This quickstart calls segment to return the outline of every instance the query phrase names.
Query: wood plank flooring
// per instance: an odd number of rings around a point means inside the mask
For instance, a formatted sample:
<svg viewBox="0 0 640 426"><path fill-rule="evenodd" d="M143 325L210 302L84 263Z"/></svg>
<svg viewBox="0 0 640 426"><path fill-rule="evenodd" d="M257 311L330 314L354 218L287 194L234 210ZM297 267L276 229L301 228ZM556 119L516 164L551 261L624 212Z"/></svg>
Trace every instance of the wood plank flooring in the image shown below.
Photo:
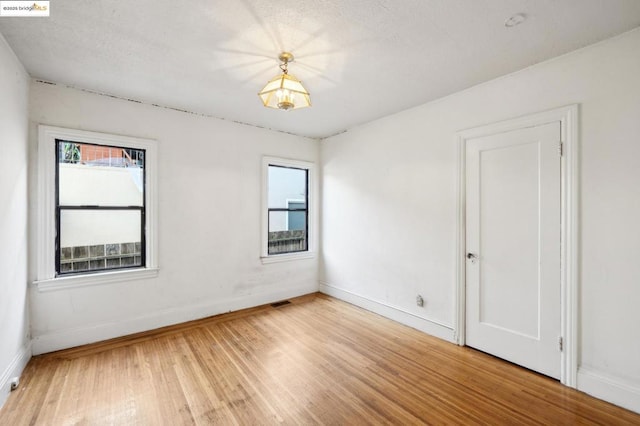
<svg viewBox="0 0 640 426"><path fill-rule="evenodd" d="M557 382L469 348L458 347L327 296L316 294L292 300L291 304L275 308L267 306L209 318L91 345L34 357L26 368L19 389L13 392L0 412L0 425L144 425L355 424L553 424L640 424L640 416L563 386Z"/></svg>

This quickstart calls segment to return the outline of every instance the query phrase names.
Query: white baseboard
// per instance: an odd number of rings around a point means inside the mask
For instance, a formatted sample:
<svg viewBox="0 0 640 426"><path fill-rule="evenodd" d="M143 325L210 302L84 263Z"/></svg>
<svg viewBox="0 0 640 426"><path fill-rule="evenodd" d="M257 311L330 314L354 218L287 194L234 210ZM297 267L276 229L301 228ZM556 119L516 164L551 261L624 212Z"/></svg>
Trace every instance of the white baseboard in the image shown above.
<svg viewBox="0 0 640 426"><path fill-rule="evenodd" d="M640 383L634 383L624 378L611 375L589 367L581 367L577 371L577 389L590 395L635 412L640 413Z"/></svg>
<svg viewBox="0 0 640 426"><path fill-rule="evenodd" d="M33 354L36 355L69 348L145 331L220 314L258 306L286 299L317 292L317 283L313 284L263 293L206 302L190 305L170 308L144 315L116 321L95 324L69 329L52 331L42 335L34 336L32 343Z"/></svg>
<svg viewBox="0 0 640 426"><path fill-rule="evenodd" d="M3 405L11 392L11 379L15 377L20 377L29 360L31 359L32 353L31 343L29 342L24 346L20 350L14 357L11 362L3 372L0 378L0 409Z"/></svg>
<svg viewBox="0 0 640 426"><path fill-rule="evenodd" d="M419 330L428 334L450 342L455 343L453 327L448 326L416 315L394 306L377 301L368 298L340 288L320 282L320 292L337 298L403 324Z"/></svg>

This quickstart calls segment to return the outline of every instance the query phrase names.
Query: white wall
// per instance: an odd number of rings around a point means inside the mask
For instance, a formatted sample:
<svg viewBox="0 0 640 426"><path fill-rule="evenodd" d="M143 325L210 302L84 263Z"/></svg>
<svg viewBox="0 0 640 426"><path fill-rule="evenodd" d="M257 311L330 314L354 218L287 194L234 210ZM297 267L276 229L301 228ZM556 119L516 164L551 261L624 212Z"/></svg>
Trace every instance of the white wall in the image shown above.
<svg viewBox="0 0 640 426"><path fill-rule="evenodd" d="M28 304L27 299L27 204L28 148L28 103L29 77L3 38L0 34L0 407L9 394L11 378L19 375L30 357Z"/></svg>
<svg viewBox="0 0 640 426"><path fill-rule="evenodd" d="M640 412L640 260L640 53L640 29L445 98L364 125L321 142L323 184L321 289L450 340L454 321L456 214L456 146L453 136L460 130L575 103L580 104L581 232L579 387L588 392ZM419 293L426 299L425 308L417 308L414 297Z"/></svg>
<svg viewBox="0 0 640 426"><path fill-rule="evenodd" d="M61 230L60 243L61 248L80 246L126 243L135 243L141 241L141 214L139 210L104 211L90 210L66 210L61 213L60 226Z"/></svg>
<svg viewBox="0 0 640 426"><path fill-rule="evenodd" d="M262 156L267 155L317 162L319 157L318 141L236 123L117 99L59 86L32 82L30 96L30 140L32 152L32 181L36 182L35 152L38 124L43 124L153 139L158 140L159 258L160 273L157 278L51 291L31 290L33 345L35 353L66 347L275 301L317 291L317 258L262 265L261 260L261 178ZM30 259L31 280L35 269L35 249ZM30 193L35 196L35 184Z"/></svg>
<svg viewBox="0 0 640 426"><path fill-rule="evenodd" d="M120 206L124 205L143 206L142 180L143 169L136 167L126 167L90 166L82 164L67 164L63 163L59 165L60 205L99 205L104 206L111 205Z"/></svg>
<svg viewBox="0 0 640 426"><path fill-rule="evenodd" d="M135 167L90 166L82 164L60 163L59 167L60 205L143 206L142 180L143 169ZM61 247L65 247L117 243L140 242L140 211L124 211L66 210L61 217ZM140 182L140 188L136 185Z"/></svg>

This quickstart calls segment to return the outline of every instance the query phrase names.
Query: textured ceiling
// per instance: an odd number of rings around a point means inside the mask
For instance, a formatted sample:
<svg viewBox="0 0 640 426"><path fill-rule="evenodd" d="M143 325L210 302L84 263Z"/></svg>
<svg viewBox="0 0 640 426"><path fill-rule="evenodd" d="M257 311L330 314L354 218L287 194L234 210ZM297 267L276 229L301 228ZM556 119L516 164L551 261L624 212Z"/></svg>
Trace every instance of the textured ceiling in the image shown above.
<svg viewBox="0 0 640 426"><path fill-rule="evenodd" d="M54 82L311 137L326 137L362 123L426 102L593 43L640 26L640 0L212 0L192 2L184 0L52 0L50 18L0 18L0 31L33 77ZM277 54L284 49L293 52L297 59L290 66L290 73L300 78L311 93L313 107L287 112L263 108L256 93L278 72ZM506 28L503 22L515 13L524 13L528 19L518 27Z"/></svg>

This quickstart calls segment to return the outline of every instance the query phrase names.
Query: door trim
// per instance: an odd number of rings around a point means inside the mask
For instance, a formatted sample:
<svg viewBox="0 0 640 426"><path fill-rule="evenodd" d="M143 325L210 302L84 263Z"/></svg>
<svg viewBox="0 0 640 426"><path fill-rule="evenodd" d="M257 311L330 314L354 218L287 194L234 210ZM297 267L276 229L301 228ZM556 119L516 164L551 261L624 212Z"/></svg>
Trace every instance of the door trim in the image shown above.
<svg viewBox="0 0 640 426"><path fill-rule="evenodd" d="M579 219L578 210L578 178L579 174L578 161L578 117L579 107L574 104L554 109L456 132L455 139L457 146L457 178L456 182L458 222L456 228L456 283L454 329L454 340L461 346L465 345L466 281L466 193L465 182L466 144L469 139L492 135L519 129L560 121L561 125L561 138L563 153L561 160L561 333L563 341L563 349L561 353L561 371L560 382L572 388L577 388L578 344L578 281L579 277L578 240Z"/></svg>

